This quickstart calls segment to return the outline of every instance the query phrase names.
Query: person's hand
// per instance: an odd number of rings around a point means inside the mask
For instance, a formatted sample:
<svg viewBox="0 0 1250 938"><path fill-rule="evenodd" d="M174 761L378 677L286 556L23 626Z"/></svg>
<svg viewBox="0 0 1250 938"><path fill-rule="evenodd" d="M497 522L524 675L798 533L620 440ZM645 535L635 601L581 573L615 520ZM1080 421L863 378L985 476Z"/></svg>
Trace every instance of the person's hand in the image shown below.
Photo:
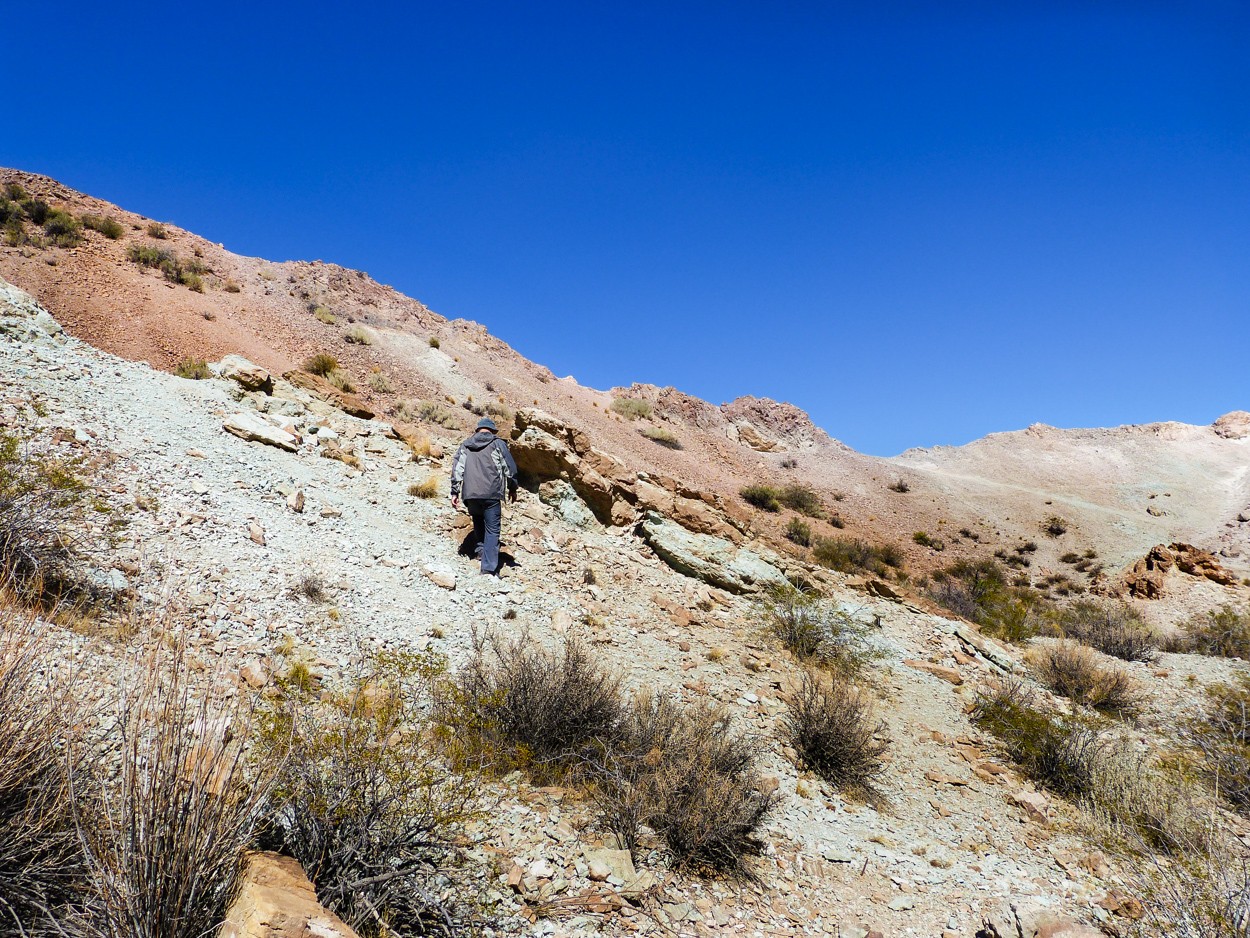
<svg viewBox="0 0 1250 938"><path fill-rule="evenodd" d="M451 495L451 504L454 510L459 511L461 506L460 502L460 498L456 495Z"/></svg>

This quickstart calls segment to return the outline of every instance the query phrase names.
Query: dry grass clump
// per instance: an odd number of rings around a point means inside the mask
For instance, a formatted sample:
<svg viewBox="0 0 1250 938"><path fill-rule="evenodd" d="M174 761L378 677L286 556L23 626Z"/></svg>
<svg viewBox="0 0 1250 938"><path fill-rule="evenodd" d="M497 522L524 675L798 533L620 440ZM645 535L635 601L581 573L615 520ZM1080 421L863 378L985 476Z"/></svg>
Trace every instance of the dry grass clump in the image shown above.
<svg viewBox="0 0 1250 938"><path fill-rule="evenodd" d="M842 790L862 796L876 797L874 784L884 771L883 757L888 749L888 742L878 737L885 725L875 718L872 700L864 690L855 687L841 675L820 674L809 670L805 672L799 689L788 702L788 709L782 724L783 739L798 752L802 765Z"/></svg>
<svg viewBox="0 0 1250 938"><path fill-rule="evenodd" d="M288 590L289 594L295 597L301 597L313 602L320 603L328 601L329 597L326 583L323 577L314 570L305 570L294 579Z"/></svg>
<svg viewBox="0 0 1250 938"><path fill-rule="evenodd" d="M408 486L407 492L410 496L422 499L430 499L438 496L438 481L436 477L432 476L419 483L413 483Z"/></svg>
<svg viewBox="0 0 1250 938"><path fill-rule="evenodd" d="M670 853L676 867L723 874L750 875L747 858L760 854L763 845L755 835L774 807L775 795L763 793L757 765L762 748L754 738L734 733L726 711L704 704L687 707L669 697L643 691L630 704L619 727L617 742L588 766L606 822L631 852L637 852L644 827L656 832Z"/></svg>
<svg viewBox="0 0 1250 938"><path fill-rule="evenodd" d="M264 716L257 759L279 765L273 791L274 808L270 822L282 848L299 861L314 884L320 901L365 937L401 934L454 934L454 908L445 888L461 824L476 814L475 781L450 770L424 740L429 738L425 705L444 672L442 661L431 656L387 653L368 658L340 692L321 692L309 682L288 679Z"/></svg>
<svg viewBox="0 0 1250 938"><path fill-rule="evenodd" d="M460 426L460 422L453 412L435 402L427 401L413 401L404 399L396 402L389 411L391 415L404 422L426 422L442 426L448 429L455 429Z"/></svg>
<svg viewBox="0 0 1250 938"><path fill-rule="evenodd" d="M1169 644L1169 650L1186 652L1218 657L1250 660L1250 608L1239 608L1227 603L1219 609L1195 616L1185 623L1185 635Z"/></svg>
<svg viewBox="0 0 1250 938"><path fill-rule="evenodd" d="M474 655L458 676L455 688L443 703L444 723L461 731L459 743L467 754L504 770L520 767L540 781L557 780L617 738L624 710L617 678L603 670L580 641L572 638L554 649L542 647L527 634L510 641L493 634L473 635Z"/></svg>
<svg viewBox="0 0 1250 938"><path fill-rule="evenodd" d="M190 380L204 380L212 377L212 373L206 361L202 359L183 358L174 369L173 374L178 377Z"/></svg>
<svg viewBox="0 0 1250 938"><path fill-rule="evenodd" d="M650 401L643 399L618 397L613 399L611 406L612 411L625 417L630 420L651 418L653 411L653 406Z"/></svg>
<svg viewBox="0 0 1250 938"><path fill-rule="evenodd" d="M1069 698L1074 702L1100 711L1130 714L1138 710L1142 702L1142 693L1136 681L1120 668L1101 666L1094 650L1075 642L1064 641L1033 651L1030 655L1037 678L1053 691Z"/></svg>
<svg viewBox="0 0 1250 938"><path fill-rule="evenodd" d="M1188 727L1187 736L1202 756L1201 770L1219 797L1241 814L1250 816L1250 676L1241 674L1233 685L1217 685L1210 688L1205 709Z"/></svg>
<svg viewBox="0 0 1250 938"><path fill-rule="evenodd" d="M1162 860L1140 867L1133 879L1134 891L1143 898L1144 918L1129 929L1128 934L1134 938L1152 938L1161 934L1173 938L1245 938L1250 917L1250 858L1244 850L1225 849L1215 853Z"/></svg>
<svg viewBox="0 0 1250 938"><path fill-rule="evenodd" d="M355 392L355 386L346 373L339 369L334 369L324 376L326 381L331 385L336 388L347 393Z"/></svg>
<svg viewBox="0 0 1250 938"><path fill-rule="evenodd" d="M153 641L136 680L120 692L112 722L93 757L116 762L118 772L91 795L89 815L80 804L78 831L92 883L90 934L108 938L193 938L215 932L235 891L242 851L251 843L268 792L265 777L246 778L243 747L249 733L250 715L243 703L213 702L196 695L184 657Z"/></svg>
<svg viewBox="0 0 1250 938"><path fill-rule="evenodd" d="M679 438L669 428L649 426L638 430L642 436L656 443L669 449L680 450L684 448Z"/></svg>
<svg viewBox="0 0 1250 938"><path fill-rule="evenodd" d="M365 346L371 346L374 340L371 332L362 326L356 325L345 331L344 336L344 340L349 344L357 344Z"/></svg>
<svg viewBox="0 0 1250 938"><path fill-rule="evenodd" d="M87 772L66 757L64 749L69 728L76 722L71 691L45 665L50 653L39 637L48 626L7 608L0 611L0 932L10 934L52 934L52 922L64 918L66 908L83 898L84 871L75 824L73 791L86 784Z"/></svg>
<svg viewBox="0 0 1250 938"><path fill-rule="evenodd" d="M325 352L320 352L311 356L305 361L303 366L304 370L312 374L327 378L332 373L338 370L340 364L335 356Z"/></svg>
<svg viewBox="0 0 1250 938"><path fill-rule="evenodd" d="M390 377L386 373L379 370L370 371L367 382L371 390L380 393L391 393L396 389Z"/></svg>
<svg viewBox="0 0 1250 938"><path fill-rule="evenodd" d="M755 616L766 631L776 638L800 660L817 664L846 675L855 675L875 657L876 653L868 641L868 626L857 622L836 604L814 593L787 586L768 591L757 602Z"/></svg>
<svg viewBox="0 0 1250 938"><path fill-rule="evenodd" d="M1059 614L1058 623L1064 634L1110 655L1126 661L1150 662L1156 658L1159 650L1159 639L1146 625L1139 613L1123 603L1102 603L1083 599L1068 606Z"/></svg>

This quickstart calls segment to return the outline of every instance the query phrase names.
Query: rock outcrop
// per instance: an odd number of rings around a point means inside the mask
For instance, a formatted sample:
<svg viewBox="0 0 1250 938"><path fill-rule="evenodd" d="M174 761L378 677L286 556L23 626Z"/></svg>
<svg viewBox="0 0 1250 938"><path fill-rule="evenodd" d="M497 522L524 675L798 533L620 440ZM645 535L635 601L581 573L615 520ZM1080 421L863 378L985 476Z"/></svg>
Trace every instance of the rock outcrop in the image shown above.
<svg viewBox="0 0 1250 938"><path fill-rule="evenodd" d="M1236 575L1226 569L1212 553L1182 542L1174 542L1169 545L1157 545L1142 559L1136 562L1123 580L1130 595L1138 598L1159 599L1165 595L1165 581L1169 573L1174 569L1191 576L1204 578L1221 585L1230 586L1238 582Z"/></svg>
<svg viewBox="0 0 1250 938"><path fill-rule="evenodd" d="M374 412L356 395L341 390L322 377L301 370L295 370L284 373L283 377L287 382L331 404L351 416L366 420L374 418Z"/></svg>
<svg viewBox="0 0 1250 938"><path fill-rule="evenodd" d="M692 532L680 525L653 512L647 514L640 525L640 531L645 540L660 557L674 569L732 593L755 593L771 587L787 586L789 582L779 567L768 561L759 553L739 547L726 539Z"/></svg>
<svg viewBox="0 0 1250 938"><path fill-rule="evenodd" d="M1250 412L1242 411L1233 411L1220 417L1212 424L1212 428L1217 435L1227 439L1238 440L1250 437Z"/></svg>
<svg viewBox="0 0 1250 938"><path fill-rule="evenodd" d="M227 417L222 425L224 430L245 440L267 444L292 452L298 449L301 440L297 435L279 424L276 418L250 411L242 411Z"/></svg>
<svg viewBox="0 0 1250 938"><path fill-rule="evenodd" d="M227 355L218 364L216 369L221 376L234 381L247 391L259 392L269 395L273 393L274 385L272 377L267 370L238 355Z"/></svg>
<svg viewBox="0 0 1250 938"><path fill-rule="evenodd" d="M243 875L240 892L228 912L217 938L358 938L357 933L319 903L312 885L296 860L273 853L261 852L250 857Z"/></svg>

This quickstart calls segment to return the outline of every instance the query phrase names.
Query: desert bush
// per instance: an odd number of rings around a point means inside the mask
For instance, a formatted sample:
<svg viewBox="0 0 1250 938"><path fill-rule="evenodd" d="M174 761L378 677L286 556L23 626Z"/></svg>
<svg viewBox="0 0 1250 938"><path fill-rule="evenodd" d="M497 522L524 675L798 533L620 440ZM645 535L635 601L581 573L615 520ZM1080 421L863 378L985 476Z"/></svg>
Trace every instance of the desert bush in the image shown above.
<svg viewBox="0 0 1250 938"><path fill-rule="evenodd" d="M601 668L581 641L572 638L553 649L542 647L528 633L510 641L493 634L473 635L473 656L459 674L455 686L441 703L444 723L459 730L458 745L461 752L502 769L522 768L541 782L560 778L583 762L592 759L618 738L623 711L618 679Z"/></svg>
<svg viewBox="0 0 1250 938"><path fill-rule="evenodd" d="M1039 598L1022 587L1014 587L1008 583L1005 571L995 560L986 558L979 560L963 559L934 572L928 595L941 605L978 625L984 632L1009 641L1019 642L1034 636L1045 628L1037 608Z"/></svg>
<svg viewBox="0 0 1250 938"><path fill-rule="evenodd" d="M822 518L825 513L821 498L814 490L804 484L792 483L784 486L778 491L778 498L783 505L806 516L814 518Z"/></svg>
<svg viewBox="0 0 1250 938"><path fill-rule="evenodd" d="M168 231L162 223L156 222L151 222L146 227L146 231L149 236L161 240L168 239Z"/></svg>
<svg viewBox="0 0 1250 938"><path fill-rule="evenodd" d="M1053 691L1067 697L1076 703L1102 711L1128 714L1136 711L1142 702L1140 689L1133 678L1120 669L1101 666L1093 650L1076 642L1064 641L1037 650L1031 654L1033 668L1040 681Z"/></svg>
<svg viewBox="0 0 1250 938"><path fill-rule="evenodd" d="M434 336L431 336L428 341L428 346L433 349L439 349L441 345L439 338Z"/></svg>
<svg viewBox="0 0 1250 938"><path fill-rule="evenodd" d="M0 932L12 934L53 935L53 921L63 918L65 909L83 899L85 871L73 816L72 791L86 785L88 772L65 754L66 742L75 718L72 688L47 667L49 650L39 637L48 626L10 609L0 610Z"/></svg>
<svg viewBox="0 0 1250 938"><path fill-rule="evenodd" d="M367 382L371 390L380 393L392 393L395 389L394 384L386 373L380 371L372 371L367 378Z"/></svg>
<svg viewBox="0 0 1250 938"><path fill-rule="evenodd" d="M438 481L436 477L432 476L419 483L413 483L408 486L407 492L410 496L423 499L435 498L438 494Z"/></svg>
<svg viewBox="0 0 1250 938"><path fill-rule="evenodd" d="M223 290L228 293L237 294L241 292L241 288L238 282L231 278L227 278L224 283Z"/></svg>
<svg viewBox="0 0 1250 938"><path fill-rule="evenodd" d="M303 366L304 370L312 374L327 378L332 373L338 370L339 362L333 355L325 352L319 352L306 359Z"/></svg>
<svg viewBox="0 0 1250 938"><path fill-rule="evenodd" d="M943 541L930 535L924 531L918 531L913 534L912 538L914 542L921 546L927 547L937 552L944 550L945 546Z"/></svg>
<svg viewBox="0 0 1250 938"><path fill-rule="evenodd" d="M805 670L801 685L789 701L782 725L782 737L799 755L802 765L842 790L862 796L875 797L874 783L884 772L883 757L888 749L888 742L878 738L885 726L875 718L873 703L866 692L853 686L841 675L819 674Z"/></svg>
<svg viewBox="0 0 1250 938"><path fill-rule="evenodd" d="M328 601L329 597L325 580L316 570L306 569L295 578L287 592L294 597L301 597L319 603Z"/></svg>
<svg viewBox="0 0 1250 938"><path fill-rule="evenodd" d="M121 690L113 720L102 742L103 751L115 754L119 763L116 775L100 785L88 810L78 811L78 829L92 883L92 933L106 938L197 938L216 931L235 892L242 852L252 842L268 790L268 773L258 765L259 776L247 777L243 748L250 731L250 714L245 703L214 703L196 694L185 657L154 641L141 662L141 674Z"/></svg>
<svg viewBox="0 0 1250 938"><path fill-rule="evenodd" d="M761 853L762 845L756 834L773 809L775 796L765 793L757 767L763 748L755 738L734 733L727 712L702 703L687 707L669 697L643 692L626 708L615 745L604 749L600 757L590 759L587 769L595 785L595 794L608 824L630 851L637 853L642 828L650 828L662 839L677 867L749 876L748 858Z"/></svg>
<svg viewBox="0 0 1250 938"><path fill-rule="evenodd" d="M1202 756L1201 771L1217 795L1239 813L1250 817L1250 676L1241 673L1232 685L1216 685L1208 689L1208 698L1202 712L1187 725L1186 736Z"/></svg>
<svg viewBox="0 0 1250 938"><path fill-rule="evenodd" d="M836 603L817 594L790 586L773 588L757 600L753 614L766 633L777 639L800 660L817 664L848 676L856 674L877 655L868 639L869 627L856 621Z"/></svg>
<svg viewBox="0 0 1250 938"><path fill-rule="evenodd" d="M43 448L38 438L25 438L0 430L0 592L7 592L23 602L51 609L63 604L90 607L106 598L103 591L91 583L84 563L94 552L85 519L92 492L80 474L81 462L59 458Z"/></svg>
<svg viewBox="0 0 1250 938"><path fill-rule="evenodd" d="M165 265L174 263L174 255L168 250L151 245L131 244L127 250L127 256L132 262L144 267L161 268Z"/></svg>
<svg viewBox="0 0 1250 938"><path fill-rule="evenodd" d="M350 327L344 334L344 340L349 344L357 344L367 346L373 345L373 337L371 332L360 325Z"/></svg>
<svg viewBox="0 0 1250 938"><path fill-rule="evenodd" d="M644 427L638 431L644 437L656 443L669 449L680 450L684 448L679 438L669 429L662 427Z"/></svg>
<svg viewBox="0 0 1250 938"><path fill-rule="evenodd" d="M197 260L186 261L167 249L151 245L131 244L127 251L127 258L140 266L159 269L167 281L187 286L195 292L204 293L203 281L200 275L207 272L207 268Z"/></svg>
<svg viewBox="0 0 1250 938"><path fill-rule="evenodd" d="M325 307L318 305L314 305L312 311L314 317L320 322L326 325L336 325L338 320L332 311Z"/></svg>
<svg viewBox="0 0 1250 938"><path fill-rule="evenodd" d="M347 393L355 392L355 385L344 371L336 368L324 375L325 380L332 386Z"/></svg>
<svg viewBox="0 0 1250 938"><path fill-rule="evenodd" d="M1171 649L1210 656L1250 660L1250 608L1239 609L1227 603L1218 610L1211 610L1193 617L1184 624L1185 635L1171 644Z"/></svg>
<svg viewBox="0 0 1250 938"><path fill-rule="evenodd" d="M812 556L814 560L824 566L844 572L864 571L886 576L891 568L898 569L902 567L903 560L902 553L896 545L888 544L872 545L858 538L835 537L817 537L813 543Z"/></svg>
<svg viewBox="0 0 1250 938"><path fill-rule="evenodd" d="M475 781L449 769L429 744L429 720L424 709L444 671L442 660L427 655L380 653L364 661L341 690L322 692L310 683L288 680L262 719L257 760L279 765L273 789L274 810L269 820L284 849L299 861L316 887L318 899L366 938L400 934L453 933L453 915L444 890L454 857L453 840L476 809Z"/></svg>
<svg viewBox="0 0 1250 938"><path fill-rule="evenodd" d="M785 457L779 462L782 469L795 469L798 465L798 460L794 457Z"/></svg>
<svg viewBox="0 0 1250 938"><path fill-rule="evenodd" d="M20 202L25 200L29 197L26 191L19 183L13 182L4 183L3 192L4 197L15 202Z"/></svg>
<svg viewBox="0 0 1250 938"><path fill-rule="evenodd" d="M756 484L742 488L739 493L744 500L753 506L771 513L779 512L781 507L778 490L770 486Z"/></svg>
<svg viewBox="0 0 1250 938"><path fill-rule="evenodd" d="M1068 524L1066 520L1057 515L1050 515L1042 525L1043 531L1051 537L1059 537L1066 533L1068 529Z"/></svg>
<svg viewBox="0 0 1250 938"><path fill-rule="evenodd" d="M202 359L184 358L175 368L173 374L178 377L191 380L202 380L212 377L212 373L208 366L206 361Z"/></svg>
<svg viewBox="0 0 1250 938"><path fill-rule="evenodd" d="M910 490L910 485L905 480L900 478L887 487L892 491L902 494L908 493Z"/></svg>
<svg viewBox="0 0 1250 938"><path fill-rule="evenodd" d="M1058 614L1058 624L1063 633L1103 652L1126 661L1150 662L1157 656L1159 641L1135 610L1123 603L1101 603L1090 600L1083 600L1070 604Z"/></svg>
<svg viewBox="0 0 1250 938"><path fill-rule="evenodd" d="M1131 888L1143 899L1144 918L1127 931L1131 938L1152 938L1161 934L1173 938L1246 938L1250 919L1250 859L1243 850L1223 850L1211 855L1193 855L1166 860L1157 860L1136 869Z"/></svg>
<svg viewBox="0 0 1250 938"><path fill-rule="evenodd" d="M618 397L613 399L611 406L612 411L625 417L630 420L645 419L650 418L653 413L653 405L646 399Z"/></svg>
<svg viewBox="0 0 1250 938"><path fill-rule="evenodd" d="M125 232L124 226L112 217L89 214L84 214L81 218L82 224L88 229L96 231L111 240L118 240Z"/></svg>
<svg viewBox="0 0 1250 938"><path fill-rule="evenodd" d="M785 532L785 537L792 542L803 547L810 547L812 540L812 535L811 526L804 521L798 518L791 518L788 523Z"/></svg>
<svg viewBox="0 0 1250 938"><path fill-rule="evenodd" d="M49 212L43 224L44 232L50 242L59 247L69 248L77 246L83 239L83 227L81 222L69 212L58 209Z"/></svg>
<svg viewBox="0 0 1250 938"><path fill-rule="evenodd" d="M461 425L455 414L439 404L429 401L422 401L400 400L393 405L390 411L391 415L405 422L415 422L419 421L436 424L449 429L456 429Z"/></svg>
<svg viewBox="0 0 1250 938"><path fill-rule="evenodd" d="M1060 556L1059 561L1066 564L1074 565L1079 563L1082 559L1081 555L1075 552L1069 551Z"/></svg>
<svg viewBox="0 0 1250 938"><path fill-rule="evenodd" d="M49 205L41 199L28 197L19 201L20 206L26 217L36 225L43 225L52 211Z"/></svg>

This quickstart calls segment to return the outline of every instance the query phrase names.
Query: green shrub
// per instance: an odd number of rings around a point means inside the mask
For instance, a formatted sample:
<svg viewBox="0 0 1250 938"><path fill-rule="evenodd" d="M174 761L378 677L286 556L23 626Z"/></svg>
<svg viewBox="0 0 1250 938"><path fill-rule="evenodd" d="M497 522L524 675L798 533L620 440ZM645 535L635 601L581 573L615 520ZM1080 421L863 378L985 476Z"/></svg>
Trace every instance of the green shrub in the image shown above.
<svg viewBox="0 0 1250 938"><path fill-rule="evenodd" d="M779 512L781 507L778 490L770 486L757 484L742 488L739 494L744 500L753 506L771 513Z"/></svg>
<svg viewBox="0 0 1250 938"><path fill-rule="evenodd" d="M824 516L824 510L822 502L818 494L812 488L796 483L791 483L781 488L776 495L777 499L787 507L809 517L820 518Z"/></svg>
<svg viewBox="0 0 1250 938"><path fill-rule="evenodd" d="M4 185L3 193L5 198L17 202L25 201L28 197L26 190L19 184L15 182L9 182Z"/></svg>
<svg viewBox="0 0 1250 938"><path fill-rule="evenodd" d="M167 239L168 232L164 225L158 222L152 222L147 225L146 230L147 234L152 237L161 240Z"/></svg>
<svg viewBox="0 0 1250 938"><path fill-rule="evenodd" d="M1250 816L1250 675L1238 674L1234 685L1214 685L1208 691L1208 699L1201 715L1189 723L1187 734L1203 757L1201 769L1217 795L1242 815Z"/></svg>
<svg viewBox="0 0 1250 938"><path fill-rule="evenodd" d="M649 419L653 413L653 405L646 399L618 397L613 399L611 406L612 411L625 417L630 420Z"/></svg>
<svg viewBox="0 0 1250 938"><path fill-rule="evenodd" d="M1046 630L1046 624L1040 613L1041 597L1024 587L1009 584L1003 568L993 559L970 560L965 558L935 572L927 592L929 596L948 609L976 624L986 633L1013 642L1024 641Z"/></svg>
<svg viewBox="0 0 1250 938"><path fill-rule="evenodd" d="M394 393L395 387L388 375L379 370L370 372L367 382L371 390L380 393Z"/></svg>
<svg viewBox="0 0 1250 938"><path fill-rule="evenodd" d="M853 686L841 675L828 675L805 671L801 686L788 702L787 711L782 723L782 738L798 753L801 764L841 790L871 798L877 798L873 784L885 771L883 758L889 747L888 742L877 737L884 731L884 724L876 719L871 698L862 690Z"/></svg>
<svg viewBox="0 0 1250 938"><path fill-rule="evenodd" d="M57 209L49 212L43 224L45 234L51 243L59 247L68 248L78 246L83 239L83 227L81 222L69 212Z"/></svg>
<svg viewBox="0 0 1250 938"><path fill-rule="evenodd" d="M926 532L922 531L916 531L912 537L913 541L919 545L929 548L937 552L944 550L945 546L944 542L937 538L933 537Z"/></svg>
<svg viewBox="0 0 1250 938"><path fill-rule="evenodd" d="M860 539L840 537L817 537L813 543L812 558L822 565L843 572L868 572L883 576L888 574L889 570L902 568L903 559L902 554L897 545L887 544L872 545Z"/></svg>
<svg viewBox="0 0 1250 938"><path fill-rule="evenodd" d="M683 445L675 434L666 428L660 427L644 427L639 431L642 436L664 447L675 450L683 450Z"/></svg>
<svg viewBox="0 0 1250 938"><path fill-rule="evenodd" d="M632 853L637 853L642 830L648 827L662 839L677 867L722 874L750 876L747 859L760 853L763 846L756 833L774 810L775 795L766 793L757 766L764 749L754 738L734 733L728 713L703 703L688 707L669 697L643 692L626 708L618 742L589 767L599 805L609 826Z"/></svg>
<svg viewBox="0 0 1250 938"><path fill-rule="evenodd" d="M798 518L791 518L788 523L785 533L786 538L796 544L803 547L810 547L812 540L812 532L809 524Z"/></svg>
<svg viewBox="0 0 1250 938"><path fill-rule="evenodd" d="M89 214L84 214L81 218L82 224L88 229L96 231L111 240L119 240L125 232L124 226L112 217Z"/></svg>
<svg viewBox="0 0 1250 938"><path fill-rule="evenodd" d="M1150 662L1158 655L1159 639L1149 629L1139 613L1124 603L1101 603L1083 599L1068 606L1058 615L1058 624L1063 633L1103 652L1126 661Z"/></svg>
<svg viewBox="0 0 1250 938"><path fill-rule="evenodd" d="M441 341L437 338L439 337L431 336L428 341L429 347L433 349L439 349L441 345Z"/></svg>
<svg viewBox="0 0 1250 938"><path fill-rule="evenodd" d="M436 656L386 652L366 659L341 690L326 692L307 680L284 680L281 695L270 703L259 737L258 761L278 766L271 823L287 852L298 860L313 882L320 902L364 936L440 933L453 918L448 877L454 875L454 844L463 823L476 815L475 780L450 770L430 746L430 723L425 709L445 668Z"/></svg>
<svg viewBox="0 0 1250 938"><path fill-rule="evenodd" d="M41 199L29 199L21 200L20 204L24 214L30 221L37 225L43 225L47 219L51 211L49 205Z"/></svg>
<svg viewBox="0 0 1250 938"><path fill-rule="evenodd" d="M1042 525L1044 532L1051 537L1059 537L1066 533L1068 529L1068 524L1066 520L1057 515L1050 515Z"/></svg>
<svg viewBox="0 0 1250 938"><path fill-rule="evenodd" d="M453 412L435 402L423 401L399 400L390 410L391 415L404 422L423 422L432 423L450 429L459 429L460 421Z"/></svg>
<svg viewBox="0 0 1250 938"><path fill-rule="evenodd" d="M324 352L320 352L313 355L306 360L303 367L305 371L323 377L327 377L338 369L339 365L338 360L331 354Z"/></svg>
<svg viewBox="0 0 1250 938"><path fill-rule="evenodd" d="M337 318L328 308L318 305L314 305L312 311L315 318L320 322L326 325L333 325L337 324Z"/></svg>
<svg viewBox="0 0 1250 938"><path fill-rule="evenodd" d="M174 375L184 379L201 380L212 377L212 373L207 364L203 359L184 358L175 368Z"/></svg>
<svg viewBox="0 0 1250 938"><path fill-rule="evenodd" d="M857 622L835 602L825 599L817 594L787 586L771 589L757 600L753 614L768 634L777 639L801 661L815 663L848 676L857 675L877 654L868 641L868 626Z"/></svg>

